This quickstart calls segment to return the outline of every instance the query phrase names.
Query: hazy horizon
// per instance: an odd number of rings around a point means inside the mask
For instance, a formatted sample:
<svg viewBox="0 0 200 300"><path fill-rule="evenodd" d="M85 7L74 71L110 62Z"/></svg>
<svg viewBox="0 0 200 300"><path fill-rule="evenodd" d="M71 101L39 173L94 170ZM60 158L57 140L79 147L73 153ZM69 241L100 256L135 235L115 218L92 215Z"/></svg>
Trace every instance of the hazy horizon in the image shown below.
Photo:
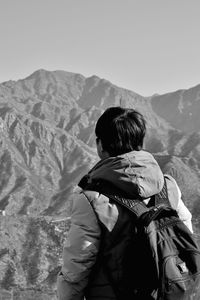
<svg viewBox="0 0 200 300"><path fill-rule="evenodd" d="M190 88L200 83L199 71L200 67L200 41L199 37L200 25L199 11L200 7L198 0L179 0L166 2L157 0L127 0L121 1L107 0L52 0L34 1L21 0L13 2L12 0L0 0L0 31L1 35L0 66L0 82L22 79L39 69L43 69L51 71L60 70L81 74L86 77L94 75L110 81L116 85L133 91L144 96L149 96L156 93L163 94L177 90Z"/></svg>

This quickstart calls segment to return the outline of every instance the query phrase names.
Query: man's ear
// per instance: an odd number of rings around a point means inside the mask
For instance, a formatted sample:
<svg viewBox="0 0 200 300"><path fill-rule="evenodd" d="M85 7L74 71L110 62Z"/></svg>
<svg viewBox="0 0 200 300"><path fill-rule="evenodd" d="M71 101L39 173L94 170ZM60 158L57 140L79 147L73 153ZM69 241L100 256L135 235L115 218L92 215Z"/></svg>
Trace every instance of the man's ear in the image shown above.
<svg viewBox="0 0 200 300"><path fill-rule="evenodd" d="M96 142L97 152L99 157L101 158L102 156L103 149L101 140L98 138L97 137Z"/></svg>
<svg viewBox="0 0 200 300"><path fill-rule="evenodd" d="M98 155L101 159L108 158L110 156L108 152L105 150L104 149L102 144L101 139L98 139L97 144L97 151Z"/></svg>
<svg viewBox="0 0 200 300"><path fill-rule="evenodd" d="M105 152L104 151L101 139L99 139L99 148L101 152Z"/></svg>

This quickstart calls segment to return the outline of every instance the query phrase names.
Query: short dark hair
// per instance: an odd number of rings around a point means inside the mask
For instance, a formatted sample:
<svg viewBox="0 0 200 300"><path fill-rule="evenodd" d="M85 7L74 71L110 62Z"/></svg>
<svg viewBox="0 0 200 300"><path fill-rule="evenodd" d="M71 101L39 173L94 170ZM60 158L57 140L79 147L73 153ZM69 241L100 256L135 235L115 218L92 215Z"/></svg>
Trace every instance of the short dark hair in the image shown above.
<svg viewBox="0 0 200 300"><path fill-rule="evenodd" d="M102 144L103 149L109 153L109 155L114 156L120 155L134 150L140 150L143 146L143 142L146 131L146 123L144 118L142 114L135 110L130 108L114 107L110 107L101 115L96 124L95 132L97 139L100 139Z"/></svg>

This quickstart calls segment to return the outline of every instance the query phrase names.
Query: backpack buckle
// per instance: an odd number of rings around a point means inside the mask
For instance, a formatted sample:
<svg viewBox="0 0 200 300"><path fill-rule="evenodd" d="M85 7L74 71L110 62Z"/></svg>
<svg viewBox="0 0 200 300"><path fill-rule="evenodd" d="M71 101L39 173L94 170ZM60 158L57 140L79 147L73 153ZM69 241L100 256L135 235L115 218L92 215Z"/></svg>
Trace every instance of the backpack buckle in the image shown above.
<svg viewBox="0 0 200 300"><path fill-rule="evenodd" d="M177 265L177 266L180 272L183 273L188 273L188 269L185 262L183 262Z"/></svg>

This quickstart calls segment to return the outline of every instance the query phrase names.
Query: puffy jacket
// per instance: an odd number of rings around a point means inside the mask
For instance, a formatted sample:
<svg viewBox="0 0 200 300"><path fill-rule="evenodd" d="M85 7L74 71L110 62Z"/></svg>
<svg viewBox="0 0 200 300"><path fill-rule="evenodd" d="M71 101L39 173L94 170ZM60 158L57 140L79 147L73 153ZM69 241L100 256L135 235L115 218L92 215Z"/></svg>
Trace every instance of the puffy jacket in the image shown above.
<svg viewBox="0 0 200 300"><path fill-rule="evenodd" d="M97 258L100 251L100 242L102 238L100 222L112 233L120 215L118 205L111 202L109 199L99 192L102 188L106 194L113 193L117 193L124 197L140 199L146 203L148 202L151 196L161 191L163 186L164 178L162 173L157 163L151 154L142 150L140 151L134 151L120 156L107 158L97 163L87 175L83 177L79 184L81 188L76 194L74 198L71 219L71 226L63 250L63 263L61 271L58 276L58 284L57 288L59 300L83 300L85 295L87 300L95 299L96 300L116 299L114 292L108 278L102 268L97 268L98 259ZM181 193L174 179L170 176L166 176L166 180L169 199L172 207L177 210L179 216L192 232L191 215L181 199ZM94 274L91 280L91 274Z"/></svg>

